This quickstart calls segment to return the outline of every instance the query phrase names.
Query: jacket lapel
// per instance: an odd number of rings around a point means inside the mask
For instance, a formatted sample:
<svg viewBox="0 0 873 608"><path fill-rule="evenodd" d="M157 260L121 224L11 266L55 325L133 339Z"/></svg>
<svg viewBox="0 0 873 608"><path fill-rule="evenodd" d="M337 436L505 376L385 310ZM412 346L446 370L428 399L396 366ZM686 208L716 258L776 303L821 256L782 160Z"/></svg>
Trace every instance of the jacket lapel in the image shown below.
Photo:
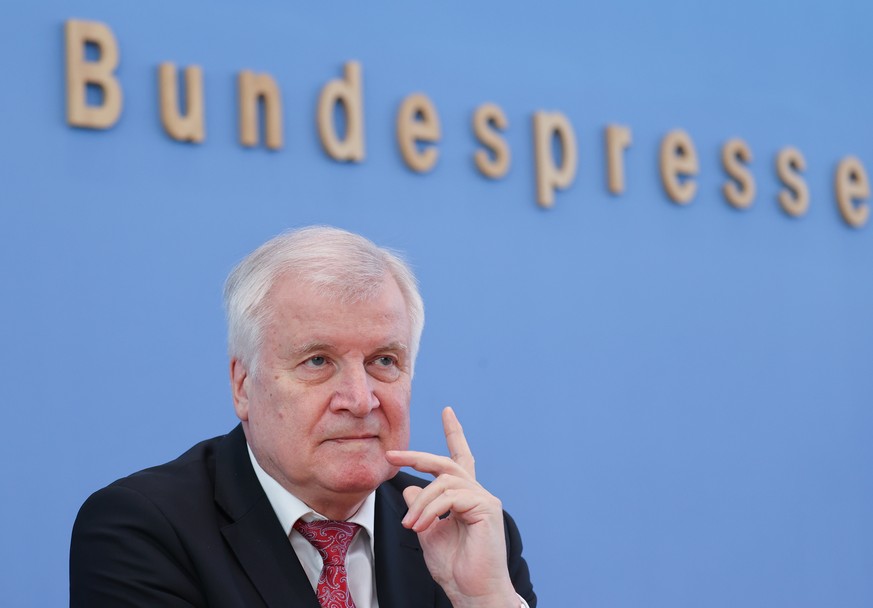
<svg viewBox="0 0 873 608"><path fill-rule="evenodd" d="M240 425L223 440L216 457L215 501L232 521L221 529L222 534L267 606L271 607L320 608L316 596L251 466L242 429Z"/></svg>
<svg viewBox="0 0 873 608"><path fill-rule="evenodd" d="M417 535L412 531L402 527L400 522L407 509L401 493L398 476L388 482L384 483L377 489L375 515L375 547L376 583L379 608L433 608L438 587L427 569Z"/></svg>

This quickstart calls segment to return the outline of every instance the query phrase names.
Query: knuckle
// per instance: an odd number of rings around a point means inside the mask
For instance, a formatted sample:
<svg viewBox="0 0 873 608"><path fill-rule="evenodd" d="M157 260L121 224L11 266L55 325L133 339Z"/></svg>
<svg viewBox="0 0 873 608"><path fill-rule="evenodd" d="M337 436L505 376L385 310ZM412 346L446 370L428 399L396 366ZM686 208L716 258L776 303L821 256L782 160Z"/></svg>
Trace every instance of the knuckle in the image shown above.
<svg viewBox="0 0 873 608"><path fill-rule="evenodd" d="M440 473L436 478L434 483L435 483L441 487L448 485L452 477L449 473Z"/></svg>

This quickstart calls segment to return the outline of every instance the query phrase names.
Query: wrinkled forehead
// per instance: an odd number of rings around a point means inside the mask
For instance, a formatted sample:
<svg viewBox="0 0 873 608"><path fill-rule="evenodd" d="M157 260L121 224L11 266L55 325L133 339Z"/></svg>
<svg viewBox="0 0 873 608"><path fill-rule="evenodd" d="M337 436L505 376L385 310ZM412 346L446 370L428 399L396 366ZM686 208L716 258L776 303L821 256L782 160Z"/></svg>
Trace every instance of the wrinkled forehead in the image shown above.
<svg viewBox="0 0 873 608"><path fill-rule="evenodd" d="M262 301L261 327L267 327L273 320L305 316L311 321L335 319L341 317L354 321L355 316L367 315L371 321L377 317L389 321L409 321L408 304L396 280L388 273L377 279L356 286L352 285L313 281L310 277L288 272L278 276Z"/></svg>
<svg viewBox="0 0 873 608"><path fill-rule="evenodd" d="M349 272L347 276L337 276L334 270L329 277L310 273L305 274L292 270L286 270L277 274L264 296L261 303L268 308L281 305L290 307L296 303L306 304L316 299L327 303L350 304L371 300L378 296L389 285L397 286L396 282L387 271L376 275L362 276Z"/></svg>

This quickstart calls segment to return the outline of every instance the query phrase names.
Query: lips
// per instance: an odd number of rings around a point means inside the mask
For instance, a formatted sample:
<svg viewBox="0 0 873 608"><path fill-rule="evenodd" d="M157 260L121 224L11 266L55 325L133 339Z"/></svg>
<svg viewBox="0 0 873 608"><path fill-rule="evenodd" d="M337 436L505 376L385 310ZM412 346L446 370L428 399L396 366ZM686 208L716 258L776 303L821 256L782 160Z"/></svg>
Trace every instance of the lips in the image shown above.
<svg viewBox="0 0 873 608"><path fill-rule="evenodd" d="M378 435L367 434L365 435L359 435L348 435L333 437L326 440L326 441L345 442L359 441L372 440L378 439Z"/></svg>

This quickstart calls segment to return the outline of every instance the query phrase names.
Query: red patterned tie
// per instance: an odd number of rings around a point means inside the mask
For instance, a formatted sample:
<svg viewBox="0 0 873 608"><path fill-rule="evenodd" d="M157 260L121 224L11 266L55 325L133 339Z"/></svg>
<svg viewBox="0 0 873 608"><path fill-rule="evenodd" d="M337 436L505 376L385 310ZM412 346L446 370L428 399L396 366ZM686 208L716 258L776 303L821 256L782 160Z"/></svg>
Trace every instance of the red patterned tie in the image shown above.
<svg viewBox="0 0 873 608"><path fill-rule="evenodd" d="M308 523L299 520L292 526L319 551L324 562L317 586L317 597L322 608L356 608L348 588L345 560L348 549L360 526L357 524L339 521L317 520Z"/></svg>

